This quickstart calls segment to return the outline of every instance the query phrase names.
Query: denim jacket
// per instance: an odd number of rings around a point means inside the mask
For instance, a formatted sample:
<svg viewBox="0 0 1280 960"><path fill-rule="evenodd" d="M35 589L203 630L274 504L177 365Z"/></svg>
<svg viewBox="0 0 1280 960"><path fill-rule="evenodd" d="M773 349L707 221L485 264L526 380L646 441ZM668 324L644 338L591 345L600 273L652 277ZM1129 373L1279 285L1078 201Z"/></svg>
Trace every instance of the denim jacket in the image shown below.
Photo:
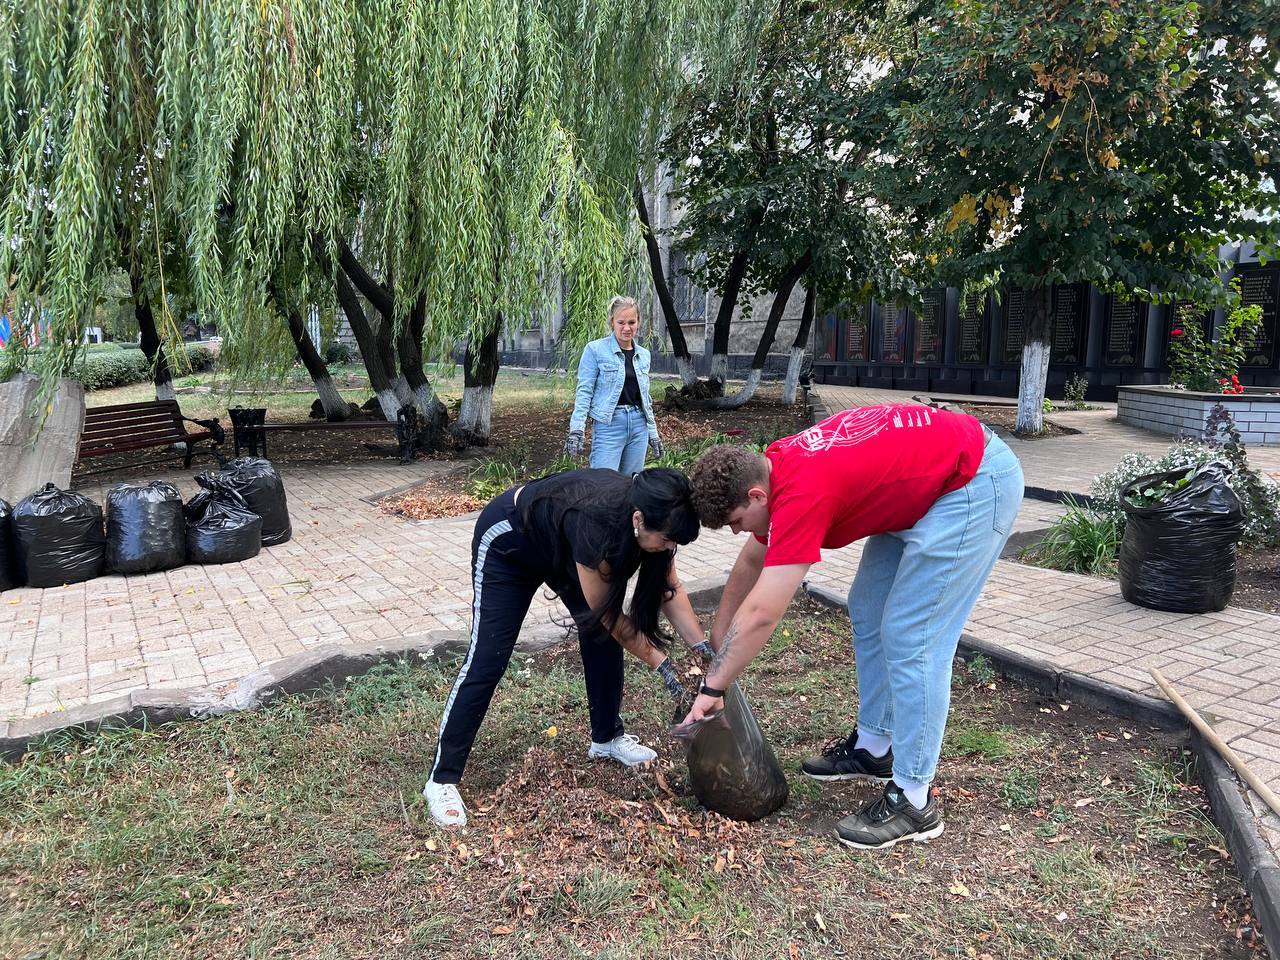
<svg viewBox="0 0 1280 960"><path fill-rule="evenodd" d="M624 353L613 334L593 341L584 349L578 368L578 380L573 413L570 422L570 431L584 431L588 413L593 421L606 424L611 422L625 383L626 369ZM656 438L658 433L652 407L649 376L650 366L650 352L636 342L633 362L650 438Z"/></svg>

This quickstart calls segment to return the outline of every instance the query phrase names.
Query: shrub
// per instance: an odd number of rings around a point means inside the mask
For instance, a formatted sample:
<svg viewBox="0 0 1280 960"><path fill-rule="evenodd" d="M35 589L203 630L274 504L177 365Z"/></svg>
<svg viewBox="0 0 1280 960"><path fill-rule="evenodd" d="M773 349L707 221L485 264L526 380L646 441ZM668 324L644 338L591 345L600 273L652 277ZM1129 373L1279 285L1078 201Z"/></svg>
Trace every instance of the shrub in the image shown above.
<svg viewBox="0 0 1280 960"><path fill-rule="evenodd" d="M1098 513L1083 506L1069 496L1065 501L1068 509L1050 528L1043 539L1023 553L1024 558L1043 566L1077 573L1113 575L1123 534L1124 520L1112 514Z"/></svg>
<svg viewBox="0 0 1280 960"><path fill-rule="evenodd" d="M1077 373L1067 380L1064 389L1064 398L1071 410L1084 410L1088 408L1085 398L1089 385L1088 377L1082 373Z"/></svg>
<svg viewBox="0 0 1280 960"><path fill-rule="evenodd" d="M74 373L82 383L86 391L99 390L142 382L149 377L149 368L145 355L140 351L115 350L111 351L98 351L84 354L77 363Z"/></svg>
<svg viewBox="0 0 1280 960"><path fill-rule="evenodd" d="M326 349L324 356L324 361L327 366L332 366L349 363L352 358L352 352L347 344L337 341L333 341Z"/></svg>
<svg viewBox="0 0 1280 960"><path fill-rule="evenodd" d="M1213 460L1225 460L1234 467L1228 483L1241 500L1245 515L1244 539L1252 544L1276 543L1280 538L1277 521L1280 516L1280 486L1249 467L1244 457L1243 444L1237 444L1238 450L1210 443L1186 441L1175 445L1163 457L1156 459L1141 453L1129 454L1121 459L1115 470L1099 475L1091 484L1091 493L1096 499L1095 512L1114 518L1123 528L1124 516L1120 503L1120 491L1135 479L1146 474L1199 467Z"/></svg>
<svg viewBox="0 0 1280 960"><path fill-rule="evenodd" d="M187 364L192 372L204 372L213 368L215 360L214 354L208 348L195 344L186 344L185 349Z"/></svg>
<svg viewBox="0 0 1280 960"><path fill-rule="evenodd" d="M1262 325L1262 310L1259 304L1249 306L1237 305L1228 312L1227 319L1216 340L1206 341L1197 323L1173 328L1169 354L1170 382L1187 390L1216 393L1243 392L1238 386L1238 369L1245 357L1247 348ZM1233 281L1233 288L1238 297L1238 283Z"/></svg>

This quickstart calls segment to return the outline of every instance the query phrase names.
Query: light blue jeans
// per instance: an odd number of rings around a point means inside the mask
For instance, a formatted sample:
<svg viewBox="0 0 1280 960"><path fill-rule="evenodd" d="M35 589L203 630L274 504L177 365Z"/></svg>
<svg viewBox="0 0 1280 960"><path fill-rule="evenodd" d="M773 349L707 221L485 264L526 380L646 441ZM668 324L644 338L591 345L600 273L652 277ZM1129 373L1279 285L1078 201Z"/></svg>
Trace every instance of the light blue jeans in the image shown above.
<svg viewBox="0 0 1280 960"><path fill-rule="evenodd" d="M620 406L615 409L611 422L604 424L592 419L592 439L589 463L592 468L604 468L616 470L628 476L640 472L644 467L648 442L648 425L642 409L634 406Z"/></svg>
<svg viewBox="0 0 1280 960"><path fill-rule="evenodd" d="M1010 534L1023 496L1023 472L1016 456L999 437L990 438L978 472L967 485L941 497L911 529L869 537L848 597L860 698L858 731L892 738L894 780L903 787L928 785L934 779L949 709L952 663L965 623Z"/></svg>

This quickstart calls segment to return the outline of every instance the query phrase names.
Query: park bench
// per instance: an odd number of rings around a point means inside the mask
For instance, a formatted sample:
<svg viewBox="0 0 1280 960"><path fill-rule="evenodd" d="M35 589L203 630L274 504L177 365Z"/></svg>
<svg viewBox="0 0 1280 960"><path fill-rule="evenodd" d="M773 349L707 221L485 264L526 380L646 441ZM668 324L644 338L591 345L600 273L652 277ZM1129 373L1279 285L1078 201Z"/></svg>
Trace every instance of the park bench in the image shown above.
<svg viewBox="0 0 1280 960"><path fill-rule="evenodd" d="M232 408L228 410L233 429L233 443L236 457L240 456L241 447L246 448L252 456L267 456L267 433L281 431L318 431L393 430L397 440L400 463L410 463L417 448L420 427L418 414L414 405L401 406L395 421L377 419L332 421L316 420L301 422L266 423L264 408Z"/></svg>
<svg viewBox="0 0 1280 960"><path fill-rule="evenodd" d="M217 457L216 446L224 441L225 434L217 418L203 420L184 417L175 399L86 408L84 424L79 441L78 458L83 460L142 449L181 445L185 468L189 468L199 441L210 440L209 451ZM167 456L128 464L161 462L177 454L171 453ZM118 465L84 473L104 472L124 468ZM193 431L187 429L187 422L201 428Z"/></svg>

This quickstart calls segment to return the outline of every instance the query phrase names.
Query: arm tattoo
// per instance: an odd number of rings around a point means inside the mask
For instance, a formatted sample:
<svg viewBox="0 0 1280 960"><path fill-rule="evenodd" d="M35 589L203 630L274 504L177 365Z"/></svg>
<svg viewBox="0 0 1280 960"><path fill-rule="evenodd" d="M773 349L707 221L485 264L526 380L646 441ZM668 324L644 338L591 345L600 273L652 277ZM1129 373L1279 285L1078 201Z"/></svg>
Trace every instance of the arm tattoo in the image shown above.
<svg viewBox="0 0 1280 960"><path fill-rule="evenodd" d="M708 678L722 667L737 637L738 631L738 626L736 618L724 636L719 650L707 668L706 674Z"/></svg>

